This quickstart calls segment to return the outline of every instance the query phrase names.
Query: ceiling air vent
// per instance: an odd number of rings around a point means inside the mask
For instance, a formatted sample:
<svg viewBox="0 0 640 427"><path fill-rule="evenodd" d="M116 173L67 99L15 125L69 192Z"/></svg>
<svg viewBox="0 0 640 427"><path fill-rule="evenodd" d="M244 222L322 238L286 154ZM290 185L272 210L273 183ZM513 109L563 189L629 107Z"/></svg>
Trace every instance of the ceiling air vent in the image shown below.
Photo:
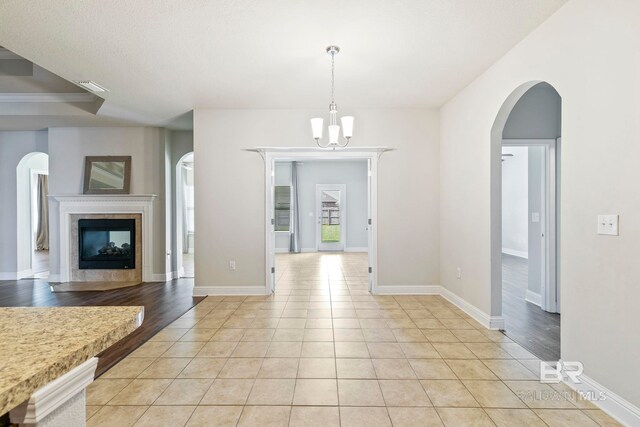
<svg viewBox="0 0 640 427"><path fill-rule="evenodd" d="M75 83L89 91L97 93L104 92L108 92L108 90L102 86L92 81L88 80L84 80L82 81L75 81Z"/></svg>

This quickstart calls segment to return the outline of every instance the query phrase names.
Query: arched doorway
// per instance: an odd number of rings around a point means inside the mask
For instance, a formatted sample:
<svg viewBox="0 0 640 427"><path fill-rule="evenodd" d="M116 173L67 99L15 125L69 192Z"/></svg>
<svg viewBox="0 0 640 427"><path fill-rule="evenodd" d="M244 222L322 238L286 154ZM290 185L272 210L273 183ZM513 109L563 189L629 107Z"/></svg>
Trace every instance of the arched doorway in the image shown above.
<svg viewBox="0 0 640 427"><path fill-rule="evenodd" d="M521 85L503 103L491 130L491 227L492 315L501 315L505 321L504 333L544 361L560 359L559 238L561 97L553 86L545 82L533 81Z"/></svg>
<svg viewBox="0 0 640 427"><path fill-rule="evenodd" d="M176 257L178 277L183 277L194 278L194 272L195 225L194 216L194 154L191 152L184 155L176 164L176 188L175 192L176 198L176 234L175 239L177 252Z"/></svg>
<svg viewBox="0 0 640 427"><path fill-rule="evenodd" d="M48 154L40 152L33 152L24 156L16 167L17 198L16 203L17 220L16 229L17 279L32 277L39 278L48 278L49 260L49 226L48 203Z"/></svg>

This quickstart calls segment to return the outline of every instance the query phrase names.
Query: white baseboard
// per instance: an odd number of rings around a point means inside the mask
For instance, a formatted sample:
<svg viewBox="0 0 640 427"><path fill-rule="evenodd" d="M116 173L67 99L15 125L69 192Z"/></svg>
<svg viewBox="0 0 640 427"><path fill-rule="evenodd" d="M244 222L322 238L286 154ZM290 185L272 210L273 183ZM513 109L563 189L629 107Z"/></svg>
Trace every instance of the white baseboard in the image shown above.
<svg viewBox="0 0 640 427"><path fill-rule="evenodd" d="M234 296L257 295L267 295L271 293L265 285L257 286L200 286L196 285L193 289L193 296L202 296L215 295Z"/></svg>
<svg viewBox="0 0 640 427"><path fill-rule="evenodd" d="M162 274L164 273L153 273L151 276L151 281L154 282L165 282L169 281L173 279L173 273L169 272L169 273Z"/></svg>
<svg viewBox="0 0 640 427"><path fill-rule="evenodd" d="M376 294L379 295L440 295L440 286L438 285L433 286L425 285L393 286L394 285L385 285L383 286L378 286Z"/></svg>
<svg viewBox="0 0 640 427"><path fill-rule="evenodd" d="M582 374L579 378L583 383L576 384L571 381L565 381L565 384L577 391L589 397L594 397L596 400L590 400L597 406L609 415L624 425L629 426L640 426L640 409L628 401L597 382L586 375ZM599 396L604 396L605 398L601 400L597 400Z"/></svg>
<svg viewBox="0 0 640 427"><path fill-rule="evenodd" d="M541 294L536 293L527 289L525 299L527 301L538 306L541 306L541 301L542 299Z"/></svg>
<svg viewBox="0 0 640 427"><path fill-rule="evenodd" d="M48 281L52 283L60 283L61 281L61 279L60 274L52 274L50 273L48 277Z"/></svg>
<svg viewBox="0 0 640 427"><path fill-rule="evenodd" d="M364 252L364 253L368 252L368 247L349 247L344 249L344 252L356 252L360 253ZM301 252L304 253L313 253L318 252L317 248L301 248ZM287 248L275 248L275 253L288 253L291 251ZM330 252L332 251L327 251Z"/></svg>
<svg viewBox="0 0 640 427"><path fill-rule="evenodd" d="M514 250L506 248L502 248L502 253L526 259L528 259L528 252Z"/></svg>
<svg viewBox="0 0 640 427"><path fill-rule="evenodd" d="M501 316L491 316L454 293L444 287L441 286L441 293L440 295L461 309L485 327L492 330L499 330L504 329L504 318Z"/></svg>
<svg viewBox="0 0 640 427"><path fill-rule="evenodd" d="M469 315L485 327L492 330L499 330L504 329L504 318L501 316L491 316L486 313L444 287L437 285L398 286L385 285L377 287L376 295L438 295L443 297Z"/></svg>
<svg viewBox="0 0 640 427"><path fill-rule="evenodd" d="M348 247L346 248L345 248L344 252L364 252L364 253L368 252L368 247Z"/></svg>
<svg viewBox="0 0 640 427"><path fill-rule="evenodd" d="M33 276L33 272L31 269L27 269L19 272L0 272L0 280L17 280Z"/></svg>
<svg viewBox="0 0 640 427"><path fill-rule="evenodd" d="M26 278L28 277L32 277L34 274L32 270L33 269L25 269L27 270L20 271L16 273L17 280L18 279Z"/></svg>

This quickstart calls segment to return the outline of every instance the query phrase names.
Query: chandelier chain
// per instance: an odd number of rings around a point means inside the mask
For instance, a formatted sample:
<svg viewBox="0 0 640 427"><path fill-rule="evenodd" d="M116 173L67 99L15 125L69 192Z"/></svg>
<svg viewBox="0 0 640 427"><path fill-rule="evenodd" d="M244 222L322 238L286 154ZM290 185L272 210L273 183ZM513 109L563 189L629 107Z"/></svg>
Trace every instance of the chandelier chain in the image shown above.
<svg viewBox="0 0 640 427"><path fill-rule="evenodd" d="M334 65L335 53L332 53L331 56L331 102L334 103L334 88L335 84L334 69Z"/></svg>

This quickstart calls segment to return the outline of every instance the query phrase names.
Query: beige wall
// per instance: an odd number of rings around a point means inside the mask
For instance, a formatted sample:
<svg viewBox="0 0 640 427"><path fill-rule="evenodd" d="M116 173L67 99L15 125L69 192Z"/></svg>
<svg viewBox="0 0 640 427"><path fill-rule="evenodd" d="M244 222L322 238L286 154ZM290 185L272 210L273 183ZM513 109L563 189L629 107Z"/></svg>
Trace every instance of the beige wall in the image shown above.
<svg viewBox="0 0 640 427"><path fill-rule="evenodd" d="M562 97L562 178L561 247L562 359L583 361L587 375L635 404L640 405L640 390L636 386L640 364L640 325L635 318L638 313L640 265L637 260L640 249L640 200L638 196L640 141L640 2L629 0L606 2L576 0L568 3L441 109L441 209L441 284L487 313L498 314L499 295L491 295L491 240L499 231L499 224L491 224L491 161L492 149L490 137L493 123L503 103L514 90L526 82L544 80L553 85ZM620 213L620 237L596 235L597 214ZM455 279L456 266L463 268L462 280Z"/></svg>
<svg viewBox="0 0 640 427"><path fill-rule="evenodd" d="M259 146L313 147L315 143L311 137L309 117L324 115L325 111L289 110L210 110L196 109L194 113L194 143L196 215L196 286L261 286L265 284L264 199L264 163L259 155L241 149ZM351 112L356 118L353 146L391 146L398 150L383 155L379 163L378 213L379 260L379 285L417 286L438 284L439 253L438 248L438 113L434 110L359 110ZM229 260L236 260L237 270L231 273L228 268Z"/></svg>

